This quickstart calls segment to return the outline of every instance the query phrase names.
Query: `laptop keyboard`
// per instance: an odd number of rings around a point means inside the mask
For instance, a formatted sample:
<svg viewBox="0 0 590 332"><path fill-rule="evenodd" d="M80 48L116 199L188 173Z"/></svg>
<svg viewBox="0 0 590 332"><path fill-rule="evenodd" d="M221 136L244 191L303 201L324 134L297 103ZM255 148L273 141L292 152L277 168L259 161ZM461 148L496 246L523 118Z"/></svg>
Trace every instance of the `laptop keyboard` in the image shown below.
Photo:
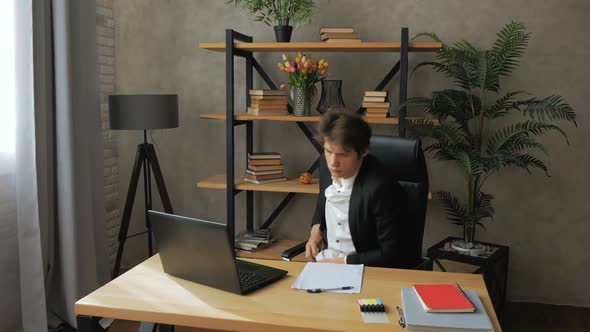
<svg viewBox="0 0 590 332"><path fill-rule="evenodd" d="M257 284L263 280L265 280L263 278L253 273L249 272L244 272L240 271L239 274L240 283L242 287L242 289L247 289Z"/></svg>

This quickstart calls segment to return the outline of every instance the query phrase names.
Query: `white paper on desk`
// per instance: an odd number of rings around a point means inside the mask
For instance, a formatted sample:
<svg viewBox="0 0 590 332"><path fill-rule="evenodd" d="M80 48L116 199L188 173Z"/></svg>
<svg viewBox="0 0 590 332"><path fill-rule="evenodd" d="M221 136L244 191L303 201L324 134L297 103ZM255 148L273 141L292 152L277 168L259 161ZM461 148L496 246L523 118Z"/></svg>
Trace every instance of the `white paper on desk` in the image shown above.
<svg viewBox="0 0 590 332"><path fill-rule="evenodd" d="M320 263L308 262L301 273L292 286L292 288L305 290L310 289L328 289L349 286L353 286L353 288L348 290L339 290L331 292L344 293L360 293L362 284L364 265L339 264L331 263Z"/></svg>

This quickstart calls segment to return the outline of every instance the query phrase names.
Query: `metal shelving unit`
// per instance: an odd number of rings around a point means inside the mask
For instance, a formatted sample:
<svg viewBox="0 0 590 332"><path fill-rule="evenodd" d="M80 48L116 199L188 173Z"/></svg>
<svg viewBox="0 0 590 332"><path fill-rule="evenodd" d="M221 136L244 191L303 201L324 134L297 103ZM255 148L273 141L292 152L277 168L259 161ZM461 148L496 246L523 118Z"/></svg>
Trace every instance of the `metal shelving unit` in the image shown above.
<svg viewBox="0 0 590 332"><path fill-rule="evenodd" d="M246 125L246 153L253 153L253 126L255 121L272 121L295 122L320 155L324 150L314 138L306 123L320 121L318 116L303 117L299 118L292 116L256 116L243 113L236 113L234 102L235 91L234 68L234 57L243 57L246 61L246 106L250 104L249 90L253 88L253 74L255 70L271 89L277 89L277 85L272 81L253 55L258 52L310 51L333 52L399 52L399 59L391 68L374 90L382 90L397 73L400 77L399 94L399 104L404 104L407 98L408 52L434 52L440 49L442 43L430 42L409 42L409 28L401 28L401 42L374 42L340 43L309 42L301 43L253 43L253 37L245 35L231 29L227 29L225 43L201 43L198 47L219 52L225 52L226 60L226 113L202 114L203 119L225 120L226 128L226 176L216 176L197 183L197 188L226 189L227 211L227 223L230 233L232 244L235 239L235 196L241 192L246 191L247 218L246 222L247 230L251 232L254 228L253 215L254 191L287 192L286 196L260 228L268 228L297 193L319 194L319 186L317 179L310 185L300 185L295 179L282 183L259 185L248 184L236 178L234 166L235 152L234 130L236 126ZM370 123L379 123L397 126L399 136L405 136L407 122L415 118L406 118L405 109L401 109L399 116L380 119L365 119ZM319 166L319 155L307 171L312 174Z"/></svg>

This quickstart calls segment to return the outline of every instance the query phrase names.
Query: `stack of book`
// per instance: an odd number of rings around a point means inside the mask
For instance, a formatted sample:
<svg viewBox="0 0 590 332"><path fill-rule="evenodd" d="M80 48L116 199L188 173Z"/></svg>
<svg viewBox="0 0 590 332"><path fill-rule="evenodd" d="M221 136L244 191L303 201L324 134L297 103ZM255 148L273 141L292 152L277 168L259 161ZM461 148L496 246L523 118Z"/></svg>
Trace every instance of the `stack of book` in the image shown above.
<svg viewBox="0 0 590 332"><path fill-rule="evenodd" d="M458 284L435 284L433 285L416 285L412 288L402 288L402 301L405 326L408 331L429 331L452 332L458 331L467 332L482 332L495 331L481 300L475 291L463 291Z"/></svg>
<svg viewBox="0 0 590 332"><path fill-rule="evenodd" d="M281 161L281 157L280 153L274 152L261 152L257 153L248 153L248 164L244 180L251 183L261 184L285 181L288 179L284 176L283 167Z"/></svg>
<svg viewBox="0 0 590 332"><path fill-rule="evenodd" d="M287 107L288 103L285 92L280 90L258 89L249 90L251 102L248 108L248 114L257 115L288 115Z"/></svg>
<svg viewBox="0 0 590 332"><path fill-rule="evenodd" d="M365 116L373 118L386 118L390 107L390 103L387 99L387 91L366 91L363 100L362 107L366 108Z"/></svg>
<svg viewBox="0 0 590 332"><path fill-rule="evenodd" d="M244 232L239 234L236 238L235 244L236 248L242 250L246 251L253 252L259 249L265 248L271 245L275 241L271 236L270 229L260 229L252 232Z"/></svg>
<svg viewBox="0 0 590 332"><path fill-rule="evenodd" d="M320 28L320 37L322 41L327 42L361 42L361 39L358 38L358 34L355 32L353 28L326 28Z"/></svg>

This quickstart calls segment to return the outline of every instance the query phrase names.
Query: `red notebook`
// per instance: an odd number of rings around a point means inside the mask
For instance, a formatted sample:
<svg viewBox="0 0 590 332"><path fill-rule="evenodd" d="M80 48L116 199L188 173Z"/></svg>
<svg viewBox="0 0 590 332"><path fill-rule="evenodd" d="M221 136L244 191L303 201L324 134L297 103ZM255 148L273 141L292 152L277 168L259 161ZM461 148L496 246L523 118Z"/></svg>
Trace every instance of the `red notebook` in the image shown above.
<svg viewBox="0 0 590 332"><path fill-rule="evenodd" d="M431 284L429 285L414 285L414 288L423 307L426 312L475 312L475 307L471 301L467 297L458 284Z"/></svg>

